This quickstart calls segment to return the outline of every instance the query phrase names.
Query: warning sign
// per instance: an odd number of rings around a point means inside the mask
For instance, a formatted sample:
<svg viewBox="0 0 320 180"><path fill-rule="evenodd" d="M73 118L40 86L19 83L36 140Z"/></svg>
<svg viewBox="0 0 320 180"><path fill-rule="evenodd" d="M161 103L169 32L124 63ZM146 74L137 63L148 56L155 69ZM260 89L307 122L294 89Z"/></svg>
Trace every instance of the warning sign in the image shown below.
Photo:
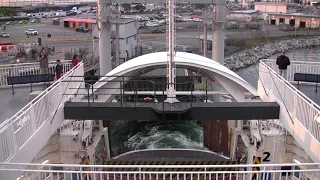
<svg viewBox="0 0 320 180"><path fill-rule="evenodd" d="M259 157L253 156L253 164L261 164L261 157ZM252 180L258 180L259 178L258 177L258 173L253 173L252 176ZM260 171L260 167L253 167L252 171Z"/></svg>

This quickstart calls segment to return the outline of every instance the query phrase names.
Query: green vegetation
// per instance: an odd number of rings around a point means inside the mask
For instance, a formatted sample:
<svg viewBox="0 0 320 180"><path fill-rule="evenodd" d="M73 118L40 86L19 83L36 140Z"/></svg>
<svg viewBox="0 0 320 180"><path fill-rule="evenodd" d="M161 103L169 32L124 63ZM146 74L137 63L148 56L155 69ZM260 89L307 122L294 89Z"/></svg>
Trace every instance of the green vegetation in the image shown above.
<svg viewBox="0 0 320 180"><path fill-rule="evenodd" d="M6 16L11 17L12 16L16 16L16 11L15 13L14 8L10 7L0 7L0 16Z"/></svg>

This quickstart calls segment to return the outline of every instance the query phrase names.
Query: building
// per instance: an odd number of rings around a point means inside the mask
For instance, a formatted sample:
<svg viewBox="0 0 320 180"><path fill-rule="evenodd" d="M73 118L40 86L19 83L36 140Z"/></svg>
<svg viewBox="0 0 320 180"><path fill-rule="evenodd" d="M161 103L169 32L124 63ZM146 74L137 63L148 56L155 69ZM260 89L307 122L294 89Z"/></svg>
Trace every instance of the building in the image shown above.
<svg viewBox="0 0 320 180"><path fill-rule="evenodd" d="M267 2L256 2L255 5L255 10L262 12L269 13L292 13L296 12L298 4L294 3L285 3Z"/></svg>
<svg viewBox="0 0 320 180"><path fill-rule="evenodd" d="M70 28L74 29L79 27L82 26L88 28L89 31L93 30L94 25L96 24L96 20L92 19L87 19L71 18L65 18L63 21L64 27Z"/></svg>
<svg viewBox="0 0 320 180"><path fill-rule="evenodd" d="M319 28L320 26L320 16L314 15L310 15L299 13L284 14L274 13L269 13L270 19L270 24L273 25L289 24L289 25L301 28Z"/></svg>
<svg viewBox="0 0 320 180"><path fill-rule="evenodd" d="M249 22L253 21L253 20L258 18L259 14L260 13L256 10L241 10L237 11L231 11L229 15L228 14L228 19L229 19L245 22Z"/></svg>
<svg viewBox="0 0 320 180"><path fill-rule="evenodd" d="M117 66L118 65L138 55L138 37L139 39L138 30L138 23L136 20L132 19L124 18L126 19L120 19L118 20L119 30L119 58L120 62L115 62ZM115 22L112 26L111 38L112 40L112 50L111 52L113 59L116 55L116 24ZM98 40L99 34L98 29L94 27L93 33L94 39L95 57L99 57L98 45L99 39Z"/></svg>

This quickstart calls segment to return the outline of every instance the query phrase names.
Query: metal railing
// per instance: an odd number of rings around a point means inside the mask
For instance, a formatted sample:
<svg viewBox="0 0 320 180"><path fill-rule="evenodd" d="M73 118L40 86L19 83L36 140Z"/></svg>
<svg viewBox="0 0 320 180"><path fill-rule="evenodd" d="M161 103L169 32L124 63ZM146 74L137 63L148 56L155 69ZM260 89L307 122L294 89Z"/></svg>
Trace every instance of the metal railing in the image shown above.
<svg viewBox="0 0 320 180"><path fill-rule="evenodd" d="M287 74L287 79L289 82L293 82L294 80L294 74L297 73L305 73L316 74L320 74L320 64L319 62L315 62L297 61L291 61L291 65L289 67L288 65ZM274 71L277 72L278 72L278 67L276 64L276 60L272 59L263 59L261 61ZM313 82L312 84L314 84Z"/></svg>
<svg viewBox="0 0 320 180"><path fill-rule="evenodd" d="M320 143L320 124L317 120L317 118L320 114L320 106L314 102L304 94L291 84L289 83L283 78L274 71L274 62L270 68L265 60L261 60L259 68L259 77L261 82L268 94L272 94L280 105L286 108L292 121L295 119L302 124L305 129ZM308 69L307 65L302 64L303 68L294 68L294 62L291 69L288 69L288 77L293 78L294 70L299 69ZM315 65L309 64L313 67Z"/></svg>
<svg viewBox="0 0 320 180"><path fill-rule="evenodd" d="M26 63L12 64L0 65L0 87L8 87L7 78L11 76L16 76L35 75L40 74L40 66L39 62L34 62L36 63ZM85 61L83 66L84 68L85 73L86 72L90 70L94 70L96 71L99 67L99 59L91 59L86 61ZM63 67L63 74L65 74L70 70L72 66L71 64L71 60L62 60L61 63ZM55 74L55 71L56 61L50 61L49 64L48 69L48 73Z"/></svg>
<svg viewBox="0 0 320 180"><path fill-rule="evenodd" d="M85 165L51 164L30 164L24 163L16 164L0 163L3 168L0 172L0 176L2 180L13 179L26 179L30 180L37 179L63 179L86 180L92 179L97 180L180 180L232 180L265 179L306 179L319 180L320 172L317 166L318 164L313 163L305 164L280 164L230 165ZM29 169L19 168L19 166L23 167L28 166ZM238 171L233 169L238 167Z"/></svg>
<svg viewBox="0 0 320 180"><path fill-rule="evenodd" d="M14 64L0 65L0 87L4 87L8 86L7 79L7 77L13 76L17 76L34 75L40 74L40 66L39 62L34 62L36 63L22 63ZM71 60L62 60L61 63L63 67L63 74L66 74L71 68ZM50 63L49 61L48 72L49 73L55 74L55 67L56 63L55 61L51 61Z"/></svg>
<svg viewBox="0 0 320 180"><path fill-rule="evenodd" d="M84 82L86 85L86 87L75 88L79 92L75 98L72 98L73 100L79 98L77 97L85 98L88 103L88 107L90 107L91 103L98 102L100 96L104 98L109 97L105 100L119 102L122 109L123 103L127 102L132 103L134 107L137 107L137 102L148 102L161 103L164 110L165 99L166 101L168 93L167 89L169 85L166 81L166 76L162 80L158 77L148 76L150 77L128 76L89 76L85 77L81 76L84 80L79 82ZM213 94L218 94L229 95L229 92L219 91L213 91L208 88L211 81L206 78L202 82L198 82L197 83L198 79L202 79L202 76L195 76L184 79L178 78L179 82L174 84L176 91L177 99L182 102L188 102L191 108L194 102L212 102L211 98ZM115 85L111 87L96 87L91 84L95 84L98 80L100 78L99 82L107 82ZM74 80L64 80L64 82L74 82ZM101 81L101 77L107 78ZM98 91L98 89L104 90L102 92ZM67 93L65 95L72 95ZM80 77L78 76L71 76L74 77Z"/></svg>
<svg viewBox="0 0 320 180"><path fill-rule="evenodd" d="M69 99L71 95L67 96L61 96L65 93L73 94L76 90L71 88L77 88L82 84L79 82L63 82L63 80L80 80L80 78L72 77L68 77L73 75L78 76L83 75L83 63L79 63L76 67L72 68L69 72L66 72L63 76L30 102L14 115L9 119L0 124L0 162L7 162L19 151L38 130L46 121L52 121L56 114L57 110L63 103Z"/></svg>

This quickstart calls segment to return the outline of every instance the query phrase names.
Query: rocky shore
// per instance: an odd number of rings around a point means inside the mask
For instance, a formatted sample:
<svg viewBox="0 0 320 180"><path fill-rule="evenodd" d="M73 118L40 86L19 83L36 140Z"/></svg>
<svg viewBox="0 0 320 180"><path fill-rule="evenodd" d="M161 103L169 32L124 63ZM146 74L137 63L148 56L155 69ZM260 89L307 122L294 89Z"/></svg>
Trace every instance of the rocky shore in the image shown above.
<svg viewBox="0 0 320 180"><path fill-rule="evenodd" d="M281 52L281 50L289 51L289 50L306 48L315 47L320 45L320 36L314 36L310 37L302 37L283 39L274 41L267 43L261 44L256 46L233 54L225 58L225 66L232 70L236 70L242 68L244 68L256 63L261 59L267 58L277 53Z"/></svg>

